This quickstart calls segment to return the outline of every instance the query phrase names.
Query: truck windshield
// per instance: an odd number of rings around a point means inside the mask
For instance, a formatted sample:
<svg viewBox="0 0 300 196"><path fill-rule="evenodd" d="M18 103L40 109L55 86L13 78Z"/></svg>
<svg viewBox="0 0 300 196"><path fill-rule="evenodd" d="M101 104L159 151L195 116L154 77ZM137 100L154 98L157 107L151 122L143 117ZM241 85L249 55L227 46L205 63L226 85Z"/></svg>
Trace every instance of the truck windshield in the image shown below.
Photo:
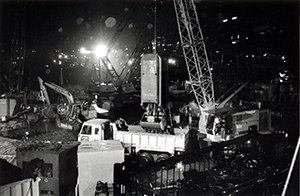
<svg viewBox="0 0 300 196"><path fill-rule="evenodd" d="M91 133L92 127L88 125L84 125L82 129L81 134L86 134L91 135Z"/></svg>

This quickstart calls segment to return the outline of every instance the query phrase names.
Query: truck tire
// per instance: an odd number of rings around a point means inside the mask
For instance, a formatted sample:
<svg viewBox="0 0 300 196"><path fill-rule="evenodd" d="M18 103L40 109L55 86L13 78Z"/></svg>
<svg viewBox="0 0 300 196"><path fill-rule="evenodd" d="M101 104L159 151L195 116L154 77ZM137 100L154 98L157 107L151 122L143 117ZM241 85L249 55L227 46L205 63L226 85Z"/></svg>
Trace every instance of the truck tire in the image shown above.
<svg viewBox="0 0 300 196"><path fill-rule="evenodd" d="M146 152L142 152L141 154L140 152L139 165L141 167L145 167L154 163L154 162L153 158L151 154Z"/></svg>
<svg viewBox="0 0 300 196"><path fill-rule="evenodd" d="M157 163L168 159L170 158L170 155L166 153L163 153L159 155L158 156L156 160Z"/></svg>

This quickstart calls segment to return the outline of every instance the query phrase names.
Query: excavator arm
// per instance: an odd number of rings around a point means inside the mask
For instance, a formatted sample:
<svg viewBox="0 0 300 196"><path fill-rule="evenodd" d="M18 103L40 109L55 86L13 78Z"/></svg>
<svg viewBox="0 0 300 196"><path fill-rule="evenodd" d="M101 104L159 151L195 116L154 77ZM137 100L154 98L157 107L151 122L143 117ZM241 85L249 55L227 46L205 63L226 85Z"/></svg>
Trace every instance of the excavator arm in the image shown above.
<svg viewBox="0 0 300 196"><path fill-rule="evenodd" d="M68 101L68 104L72 104L74 103L74 99L73 96L70 92L63 88L51 82L44 82L39 76L38 78L41 90L44 96L47 103L47 104L51 104L50 103L47 91L45 87L46 86L52 89L58 93L64 96L65 96Z"/></svg>
<svg viewBox="0 0 300 196"><path fill-rule="evenodd" d="M38 76L38 80L40 88L40 97L41 101L46 102L48 104L50 104L50 100L48 94L48 93L45 86L44 87L44 83L43 80L39 77Z"/></svg>

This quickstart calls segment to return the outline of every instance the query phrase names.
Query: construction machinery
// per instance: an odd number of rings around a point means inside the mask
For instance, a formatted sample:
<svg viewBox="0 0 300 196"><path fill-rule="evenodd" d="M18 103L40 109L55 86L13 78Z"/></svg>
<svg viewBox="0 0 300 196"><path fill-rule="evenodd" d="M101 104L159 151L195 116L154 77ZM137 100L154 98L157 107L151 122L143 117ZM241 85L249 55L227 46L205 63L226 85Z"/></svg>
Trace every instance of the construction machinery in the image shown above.
<svg viewBox="0 0 300 196"><path fill-rule="evenodd" d="M82 122L88 119L97 118L97 113L103 114L109 112L106 110L98 107L96 103L88 104L90 103L86 102L75 103L73 96L70 92L63 88L51 82L45 82L39 77L38 76L39 85L40 85L42 101L43 99L49 107L46 107L51 109L52 108L47 90L45 86L46 86L52 89L56 92L64 96L64 97L67 102L68 103L64 103L62 102L56 105L56 113L57 115L55 116L56 120L58 126L66 129L77 130L79 129Z"/></svg>
<svg viewBox="0 0 300 196"><path fill-rule="evenodd" d="M2 80L0 79L5 88L4 90L5 92L0 99L0 129L1 133L6 135L12 130L27 129L28 125L27 120L24 115L32 109L27 105L26 93L23 88L23 83L24 69L26 54L25 56L26 50L26 6L22 5L16 6L15 24L14 26L11 44L11 55L10 64L8 70L2 69L1 78L7 78L7 84ZM7 71L7 75L5 74Z"/></svg>
<svg viewBox="0 0 300 196"><path fill-rule="evenodd" d="M246 86L247 82L241 86L221 102L215 101L213 80L211 69L209 63L203 36L201 29L194 0L189 1L181 0L173 0L174 4L179 32L183 52L189 76L190 84L196 100L196 104L198 105L200 112L197 114L199 118L199 131L202 133L207 134L207 138L213 141L220 141L220 137L216 137L217 130L215 131L219 123L224 119L216 113L214 114L215 110L224 108L226 104ZM240 133L249 131L254 124L250 123L248 127L244 127L242 129L234 129L237 131L236 135L240 135ZM254 115L255 119L255 126L259 127L259 115ZM251 111L244 110L246 117L247 113L251 113ZM232 121L231 124L238 124L240 123ZM236 116L240 116L242 114L235 114ZM229 110L234 110L234 108L229 108ZM214 116L213 121L211 116Z"/></svg>
<svg viewBox="0 0 300 196"><path fill-rule="evenodd" d="M11 65L9 68L9 73L8 77L9 83L8 85L10 93L18 93L22 90L23 84L24 69L26 54L25 56L26 50L26 6L18 6L16 12L16 19L13 33L13 37L11 47Z"/></svg>
<svg viewBox="0 0 300 196"><path fill-rule="evenodd" d="M166 128L167 122L166 113L162 106L162 63L161 59L159 55L154 53L149 53L151 54L146 54L142 56L141 63L141 105L145 110L145 111L140 121L141 126L148 132L164 132Z"/></svg>
<svg viewBox="0 0 300 196"><path fill-rule="evenodd" d="M206 135L206 139L209 141L217 142L229 140L244 135L251 133L255 133L259 131L260 134L269 134L275 130L271 123L272 119L273 112L268 109L261 109L256 106L244 106L242 105L240 106L218 109L213 110L215 111L208 111L209 115L208 116L206 127L207 134Z"/></svg>
<svg viewBox="0 0 300 196"><path fill-rule="evenodd" d="M70 92L63 88L51 82L44 82L39 76L38 79L42 95L44 98L47 104L50 104L50 101L48 93L45 86L46 86L52 89L65 97L69 105L74 103L74 99L72 94Z"/></svg>
<svg viewBox="0 0 300 196"><path fill-rule="evenodd" d="M121 69L118 69L118 67L115 67L113 62L109 58L110 54L122 33L128 24L135 10L136 5L133 2L132 7L128 12L127 11L120 22L117 26L114 32L110 38L107 43L107 50L104 56L99 57L99 69L95 69L95 78L99 77L99 81L89 87L89 92L95 95L99 93L98 97L102 97L104 96L109 97L113 97L119 104L123 104L123 102L135 102L135 95L138 91L130 81L129 83L130 77L135 77L131 75L138 73L134 65L135 60L138 59L141 54L142 47L140 43L140 36L136 40L136 45L124 66L123 64ZM104 65L106 72L106 81L101 80L100 64ZM118 66L120 67L122 63ZM111 99L109 101L113 102Z"/></svg>
<svg viewBox="0 0 300 196"><path fill-rule="evenodd" d="M10 97L6 96L7 97L0 98L0 135L7 136L11 136L11 133L14 131L27 130L28 128L28 122L26 116L27 113L31 111L31 107L27 106L24 105L21 100L14 97Z"/></svg>
<svg viewBox="0 0 300 196"><path fill-rule="evenodd" d="M54 118L59 119L62 117L66 118L71 116L70 110L71 111L70 105L74 104L74 99L71 93L66 90L63 88L51 82L45 82L39 77L38 76L39 87L40 85L40 90L39 99L45 104L42 111L43 111L43 116L47 118ZM50 100L46 86L52 89L56 92L64 96L64 97L67 101L67 103L65 103L57 104L56 109L55 106L51 104ZM60 117L60 118L57 117L61 116Z"/></svg>
<svg viewBox="0 0 300 196"><path fill-rule="evenodd" d="M198 128L201 133L207 134L207 122L209 114L208 111L211 111L217 108L222 108L239 92L245 87L247 83L243 84L225 99L221 102L215 102L214 88L211 69L208 59L204 41L199 22L196 7L193 1L188 1L174 0L175 9L181 42L189 77L189 82L196 99L196 103L195 103L197 110L195 115L199 118L198 123ZM141 61L141 106L146 110L140 122L141 126L147 131L152 132L172 132L172 123L171 110L169 105L163 106L162 95L164 91L162 87L163 70L162 65L162 60L156 52L156 40L153 41L153 53L143 55Z"/></svg>
<svg viewBox="0 0 300 196"><path fill-rule="evenodd" d="M114 123L107 119L91 119L83 123L78 136L78 141L81 142L105 141L110 140L116 140L122 143L122 144L125 149L126 155L131 156L137 156L137 161L139 165L143 167L169 158L172 156L185 152L187 129L174 128L174 135L166 134L161 134L145 132L141 126L137 125L126 125L126 129L119 127L118 123Z"/></svg>
<svg viewBox="0 0 300 196"><path fill-rule="evenodd" d="M210 67L206 50L204 40L200 26L196 9L196 7L193 1L174 0L174 4L181 43L182 48L185 59L186 64L193 93L194 93L197 104L201 110L199 125L200 132L205 132L205 124L207 117L207 113L205 113L205 110L215 108L216 104L215 102L213 81L212 76L211 67Z"/></svg>

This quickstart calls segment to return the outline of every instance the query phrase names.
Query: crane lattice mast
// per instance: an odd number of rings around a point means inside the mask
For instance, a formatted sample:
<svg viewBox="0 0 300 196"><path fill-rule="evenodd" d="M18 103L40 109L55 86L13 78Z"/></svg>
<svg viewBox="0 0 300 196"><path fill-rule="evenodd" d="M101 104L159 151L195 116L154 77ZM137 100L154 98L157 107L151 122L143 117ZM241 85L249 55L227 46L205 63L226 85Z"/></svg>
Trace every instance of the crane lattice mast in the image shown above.
<svg viewBox="0 0 300 196"><path fill-rule="evenodd" d="M215 102L213 84L211 69L209 65L207 54L203 37L199 22L195 4L193 0L174 0L174 4L176 15L180 38L185 59L192 88L198 105L205 109L211 108L215 106Z"/></svg>
<svg viewBox="0 0 300 196"><path fill-rule="evenodd" d="M9 72L9 89L12 91L17 91L17 92L21 91L24 73L24 65L25 59L26 45L25 40L26 42L26 8L24 7L20 7L20 10L17 11L16 23L14 29L12 42L11 49L11 64Z"/></svg>

